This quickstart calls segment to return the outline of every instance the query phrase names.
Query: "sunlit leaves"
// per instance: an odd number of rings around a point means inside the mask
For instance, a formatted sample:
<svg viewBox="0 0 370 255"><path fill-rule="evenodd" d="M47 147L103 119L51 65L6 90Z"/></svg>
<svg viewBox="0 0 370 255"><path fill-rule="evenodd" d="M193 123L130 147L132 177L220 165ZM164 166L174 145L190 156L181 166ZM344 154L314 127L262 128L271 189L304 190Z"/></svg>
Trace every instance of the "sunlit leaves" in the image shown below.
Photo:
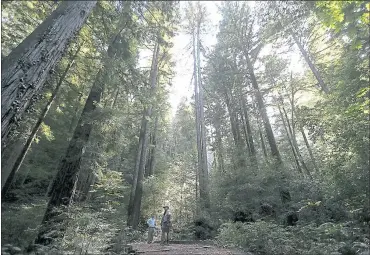
<svg viewBox="0 0 370 255"><path fill-rule="evenodd" d="M52 1L11 1L5 4L2 3L2 55L4 56L8 55L13 48L14 48L40 24L46 17L49 14L55 9L57 5Z"/></svg>
<svg viewBox="0 0 370 255"><path fill-rule="evenodd" d="M50 126L49 126L44 123L42 123L40 128L41 132L45 137L48 141L50 141L54 140L54 136L50 128Z"/></svg>
<svg viewBox="0 0 370 255"><path fill-rule="evenodd" d="M368 4L366 1L317 1L315 10L321 20L323 24L331 29L336 33L340 33L344 35L348 34L350 40L355 44L354 49L360 48L359 44L357 40L358 32L368 34L369 15Z"/></svg>

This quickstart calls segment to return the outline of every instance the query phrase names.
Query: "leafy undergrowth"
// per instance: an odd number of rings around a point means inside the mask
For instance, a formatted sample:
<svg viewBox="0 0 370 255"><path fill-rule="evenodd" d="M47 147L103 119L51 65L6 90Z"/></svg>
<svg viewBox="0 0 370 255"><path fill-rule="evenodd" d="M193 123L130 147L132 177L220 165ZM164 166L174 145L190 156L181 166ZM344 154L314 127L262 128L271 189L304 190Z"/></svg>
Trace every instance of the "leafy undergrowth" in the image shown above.
<svg viewBox="0 0 370 255"><path fill-rule="evenodd" d="M52 245L46 246L33 245L38 254L106 254L109 249L109 254L114 254L115 249L119 250L121 246L136 240L143 240L143 232L125 228L126 224L124 197L120 194L125 193L125 186L119 185L121 180L119 178L115 178L113 183L113 176L108 176L106 181L110 181L110 185L95 185L95 189L91 193L91 197L87 201L73 204L68 208L68 212L63 214L66 229L61 240L58 226L54 229L50 229L43 235L53 240ZM26 250L34 241L39 231L41 222L45 212L47 202L44 196L31 197L22 195L17 200L7 203L2 203L2 239L3 249L5 250L5 243L9 246L8 250L13 254L14 247L19 248L22 254L26 254Z"/></svg>
<svg viewBox="0 0 370 255"><path fill-rule="evenodd" d="M293 255L297 254L308 255L315 255L339 254L347 255L364 254L369 254L369 239L364 229L360 224L353 221L338 223L329 222L318 225L315 223L311 223L304 225L299 225L292 227L285 227L272 222L258 221L254 223L226 223L222 225L217 240L223 245L242 248L257 254L274 254L279 255L288 254Z"/></svg>
<svg viewBox="0 0 370 255"><path fill-rule="evenodd" d="M46 201L42 198L34 199L32 203L26 203L23 201L19 201L12 203L2 203L1 224L1 238L2 246L9 244L14 246L23 248L28 246L28 244L32 242L39 229L39 224L41 223L46 207Z"/></svg>

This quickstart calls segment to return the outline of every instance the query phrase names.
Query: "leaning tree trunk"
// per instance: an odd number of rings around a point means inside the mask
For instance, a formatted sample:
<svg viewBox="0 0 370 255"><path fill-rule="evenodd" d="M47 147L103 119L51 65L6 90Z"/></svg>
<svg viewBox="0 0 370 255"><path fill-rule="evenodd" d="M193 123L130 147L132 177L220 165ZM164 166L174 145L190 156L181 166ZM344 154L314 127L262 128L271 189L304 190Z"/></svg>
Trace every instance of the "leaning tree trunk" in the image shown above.
<svg viewBox="0 0 370 255"><path fill-rule="evenodd" d="M259 88L254 72L253 66L249 58L248 54L245 54L245 55L250 76L252 85L254 89L260 114L261 114L262 119L266 132L272 155L276 160L279 165L281 165L282 161L276 142L273 132L266 110L262 95L259 89Z"/></svg>
<svg viewBox="0 0 370 255"><path fill-rule="evenodd" d="M75 36L98 1L63 1L60 6L2 61L1 107L2 119L1 129L2 149L5 147L8 141L8 136L12 129L17 126L18 122L22 117L26 109L30 106L31 102L36 100L38 96L37 93L41 92L49 75L54 72L54 67L63 55L69 44Z"/></svg>
<svg viewBox="0 0 370 255"><path fill-rule="evenodd" d="M281 200L284 205L291 200L290 193L287 187L287 183L285 175L283 171L283 162L277 146L275 138L273 132L266 110L262 95L259 88L254 72L253 65L249 58L248 53L245 54L247 64L247 68L248 68L252 85L254 89L260 114L261 114L271 151L276 163L275 168L280 174L281 181L279 187L279 191Z"/></svg>
<svg viewBox="0 0 370 255"><path fill-rule="evenodd" d="M36 239L35 243L44 245L48 245L51 241L43 235L49 231L53 224L53 219L57 219L60 213L54 211L54 209L64 206L68 207L71 202L80 167L81 160L92 130L93 125L91 121L87 121L88 115L94 112L98 103L100 102L105 80L107 74L105 69L101 69L97 75L97 78L91 90L82 113L71 140L66 153L59 165L59 169L54 182L51 195L43 220L43 226ZM63 230L59 232L62 237L64 235Z"/></svg>
<svg viewBox="0 0 370 255"><path fill-rule="evenodd" d="M306 62L309 66L311 70L318 82L322 90L327 94L329 93L329 89L323 79L320 73L316 67L313 63L308 54L299 40L296 36L294 32L290 29L289 28L289 32L293 38L300 51L304 58Z"/></svg>
<svg viewBox="0 0 370 255"><path fill-rule="evenodd" d="M4 197L7 191L8 191L12 184L16 173L19 169L38 131L48 112L53 102L56 97L63 82L74 62L76 57L80 50L82 45L80 45L77 50L75 54L73 55L71 60L59 80L51 96L46 105L42 111L32 131L20 153L17 158L8 177L7 176L6 181L2 189L2 197ZM1 177L4 178L4 176Z"/></svg>
<svg viewBox="0 0 370 255"><path fill-rule="evenodd" d="M318 173L319 169L317 166L316 161L311 148L309 144L308 140L302 125L301 124L301 123L298 123L298 126L302 135L303 138L308 151L313 164L314 168ZM294 115L295 115L298 121L299 122L300 122L300 120L299 116L296 111L294 111Z"/></svg>
<svg viewBox="0 0 370 255"><path fill-rule="evenodd" d="M283 112L287 122L287 127L288 125L289 132L291 136L293 145L295 148L297 155L298 158L301 163L303 168L311 180L312 178L312 177L311 173L306 164L300 152L298 144L296 140L296 138L293 132L293 130L289 121L287 113L284 107L282 107Z"/></svg>
<svg viewBox="0 0 370 255"><path fill-rule="evenodd" d="M282 112L281 111L280 107L278 106L279 113L283 123L283 126L287 136L287 139L291 148L295 161L297 168L298 172L301 174L303 174L303 172L299 162L295 146L294 146L292 141L291 134L288 130L286 121Z"/></svg>
<svg viewBox="0 0 370 255"><path fill-rule="evenodd" d="M89 115L93 114L102 97L104 87L108 74L109 68L106 66L99 70L84 107L67 150L58 167L58 171L54 180L51 185L51 196L42 222L42 226L35 241L36 244L48 245L53 240L44 235L51 230L57 221L63 221L63 219L59 219L62 213L59 209L70 205L75 190L82 157L88 142L93 126L93 122L89 119ZM108 57L114 57L110 53L118 37L121 33L124 27L122 27L110 44L107 50ZM65 229L61 227L57 231L58 235L63 237Z"/></svg>

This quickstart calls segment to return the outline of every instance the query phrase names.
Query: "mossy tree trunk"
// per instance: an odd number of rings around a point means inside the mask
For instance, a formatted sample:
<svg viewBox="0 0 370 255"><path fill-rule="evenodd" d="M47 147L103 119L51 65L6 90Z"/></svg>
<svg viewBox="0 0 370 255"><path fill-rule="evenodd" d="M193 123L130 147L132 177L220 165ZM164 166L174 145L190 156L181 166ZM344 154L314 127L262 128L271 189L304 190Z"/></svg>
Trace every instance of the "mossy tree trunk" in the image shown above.
<svg viewBox="0 0 370 255"><path fill-rule="evenodd" d="M2 178L6 178L6 182L2 188L2 197L4 197L7 191L8 191L12 184L16 173L19 169L38 131L47 114L59 91L61 86L74 62L75 59L80 51L82 45L80 45L63 73L60 77L55 88L54 89L51 96L48 101L41 113L26 142L19 154L13 166L12 167L8 177L7 178L3 175Z"/></svg>
<svg viewBox="0 0 370 255"><path fill-rule="evenodd" d="M2 121L1 128L2 150L7 144L8 140L8 136L11 132L17 126L19 121L23 116L25 111L41 96L41 92L48 77L55 72L53 68L58 62L64 54L69 44L77 34L97 2L98 1L63 1L57 9L42 23L21 43L6 57L2 60L1 105Z"/></svg>

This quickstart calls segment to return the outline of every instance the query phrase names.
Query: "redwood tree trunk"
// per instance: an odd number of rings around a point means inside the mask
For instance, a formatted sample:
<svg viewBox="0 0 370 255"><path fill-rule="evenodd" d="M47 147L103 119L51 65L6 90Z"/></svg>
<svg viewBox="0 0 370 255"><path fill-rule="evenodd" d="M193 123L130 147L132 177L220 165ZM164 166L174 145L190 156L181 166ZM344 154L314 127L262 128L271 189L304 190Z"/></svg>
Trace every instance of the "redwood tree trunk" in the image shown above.
<svg viewBox="0 0 370 255"><path fill-rule="evenodd" d="M96 176L91 169L83 169L86 171L81 171L78 176L78 179L76 185L76 190L72 201L76 201L80 202L84 201L88 198L90 193L89 193L96 180Z"/></svg>
<svg viewBox="0 0 370 255"><path fill-rule="evenodd" d="M261 128L261 124L260 119L258 115L258 114L256 115L257 121L258 131L261 143L262 150L265 158L266 162L268 162L268 156L265 143L263 135Z"/></svg>
<svg viewBox="0 0 370 255"><path fill-rule="evenodd" d="M46 238L44 234L51 230L55 223L62 214L60 209L63 209L69 206L73 199L73 195L75 191L81 164L81 160L89 140L94 123L89 117L95 110L97 106L101 101L104 88L107 78L110 64L108 63L99 70L94 83L91 89L69 145L66 152L59 165L56 176L51 184L50 199L42 222L42 226L35 241L36 244L48 245L52 240ZM107 57L113 58L115 55L110 54L118 37L121 33L124 27L123 25L122 28L114 37L107 50ZM57 235L62 237L64 234L64 229L62 228L57 231Z"/></svg>
<svg viewBox="0 0 370 255"><path fill-rule="evenodd" d="M52 190L51 196L43 220L43 225L48 227L40 231L38 237L35 242L39 244L49 245L49 240L44 238L43 234L48 231L53 218L57 218L59 214L53 212L55 208L62 206L66 206L68 207L71 201L80 168L81 159L90 136L92 128L92 123L86 120L87 116L95 110L96 104L100 102L104 81L105 80L104 69L101 69L97 75L97 79L94 84L87 99L86 103L67 150L66 154L60 163L58 172L57 173Z"/></svg>
<svg viewBox="0 0 370 255"><path fill-rule="evenodd" d="M242 114L243 115L246 129L246 131L248 138L247 137L248 142L250 155L253 163L257 170L258 170L258 163L257 159L256 150L254 144L252 131L249 119L249 116L246 103L245 97L242 95L240 95L241 102L242 106L243 109Z"/></svg>
<svg viewBox="0 0 370 255"><path fill-rule="evenodd" d="M261 114L268 140L271 150L272 155L276 162L275 169L282 175L280 176L281 180L279 187L279 191L282 203L285 204L291 199L289 190L286 189L287 184L284 172L282 170L283 166L283 162L277 146L275 138L273 132L266 110L262 95L259 88L254 72L253 65L250 60L247 52L245 55L251 81L253 89L254 89L260 114Z"/></svg>
<svg viewBox="0 0 370 255"><path fill-rule="evenodd" d="M259 89L257 81L255 77L254 72L253 66L249 58L248 53L244 56L246 57L247 65L249 71L251 82L255 92L255 94L257 101L258 106L263 122L266 132L272 155L276 160L279 165L281 165L282 161L276 142L273 132L266 110L262 95Z"/></svg>
<svg viewBox="0 0 370 255"><path fill-rule="evenodd" d="M50 108L53 102L56 97L63 82L73 64L76 57L80 50L82 45L80 45L76 52L73 56L70 63L67 66L65 70L59 80L50 98L41 113L32 131L20 153L17 158L8 177L7 176L6 181L2 189L2 197L4 197L6 193L9 189L14 180L15 174L19 169L38 131ZM4 178L4 176L1 177Z"/></svg>
<svg viewBox="0 0 370 255"><path fill-rule="evenodd" d="M283 112L287 122L287 127L288 125L289 132L291 136L292 142L297 154L297 156L302 165L302 166L306 173L309 177L311 180L312 178L312 177L311 173L306 164L300 152L298 144L296 140L296 138L293 132L293 130L289 121L287 113L284 107L282 107Z"/></svg>
<svg viewBox="0 0 370 255"><path fill-rule="evenodd" d="M141 150L139 164L137 170L138 170L137 175L137 180L136 187L134 192L134 196L129 199L132 201L132 213L130 216L132 219L132 226L135 230L139 223L141 206L143 187L143 182L145 169L145 165L147 157L148 142L149 130L149 123L148 119L152 116L153 105L149 105L144 111L142 126L143 125L142 131L143 129L143 140L141 144L141 149L139 146L139 150ZM158 66L159 55L160 47L158 42L157 42L154 49L153 56L150 78L150 82L151 86L150 91L151 95L154 95L157 86Z"/></svg>
<svg viewBox="0 0 370 255"><path fill-rule="evenodd" d="M308 140L302 125L299 123L298 122L298 126L302 135L303 138L308 151L313 164L314 169L315 169L318 173L319 169L317 166L316 161L311 148L309 144ZM294 114L299 122L300 121L299 116L295 110L294 109Z"/></svg>
<svg viewBox="0 0 370 255"><path fill-rule="evenodd" d="M234 142L237 147L240 142L240 131L237 125L237 121L234 110L232 106L231 99L230 101L229 92L228 94L225 88L225 101L226 105L229 115L230 122L232 134L233 134Z"/></svg>
<svg viewBox="0 0 370 255"><path fill-rule="evenodd" d="M285 120L284 116L281 111L280 107L278 107L279 112L283 123L283 126L287 136L287 139L289 143L294 157L298 172L301 174L303 174L301 166L300 166L296 150L294 146L292 141L291 134L288 130L286 121Z"/></svg>
<svg viewBox="0 0 370 255"><path fill-rule="evenodd" d="M221 131L221 127L219 118L218 117L215 121L214 125L215 129L215 134L216 148L218 163L220 169L222 173L225 173L224 160L223 156L224 152L222 141Z"/></svg>
<svg viewBox="0 0 370 255"><path fill-rule="evenodd" d="M150 143L149 154L148 160L145 173L146 173L146 177L154 175L155 162L156 156L156 151L157 137L158 121L158 117L156 117L154 125L154 129L151 135Z"/></svg>
<svg viewBox="0 0 370 255"><path fill-rule="evenodd" d="M198 159L199 175L199 196L201 205L201 209L205 209L209 208L210 204L209 198L208 175L208 170L207 153L205 135L206 137L206 131L204 121L203 91L201 82L200 61L200 25L199 20L197 26L193 32L193 47L194 69L194 79L195 87L194 85L195 92L196 114L197 136Z"/></svg>
<svg viewBox="0 0 370 255"><path fill-rule="evenodd" d="M196 45L196 34L194 30L193 32L193 57L194 65L193 63L194 73L194 87L195 109L195 122L196 126L197 144L197 156L198 162L197 160L196 182L196 201L199 202L201 195L198 196L198 192L201 193L200 190L203 186L203 178L201 177L203 169L202 168L202 157L201 136L200 117L199 108L199 104L198 83L197 60ZM200 208L197 202L197 208ZM198 209L197 212L198 214Z"/></svg>
<svg viewBox="0 0 370 255"><path fill-rule="evenodd" d="M72 201L74 190L75 192L82 157L88 142L93 126L93 122L89 120L89 116L95 111L96 107L100 102L103 94L104 86L108 73L108 67L106 66L100 69L93 84L79 120L75 129L67 150L58 167L58 171L54 180L51 185L51 196L42 222L42 226L35 241L36 244L48 245L53 240L46 237L45 233L49 232L53 227L58 226L57 235L63 237L65 229L54 222L63 221L63 219L59 219L62 214L60 210L56 210L64 207L68 207ZM107 52L108 53L110 52L119 34L123 31L123 27L116 35L109 46ZM108 57L114 57L109 54Z"/></svg>
<svg viewBox="0 0 370 255"><path fill-rule="evenodd" d="M77 33L98 1L63 1L60 6L2 61L1 107L2 119L1 129L2 149L6 146L8 135L22 117L26 109L30 106L31 102L37 100L37 93L41 92L49 75L54 72L54 67L63 55L71 41Z"/></svg>
<svg viewBox="0 0 370 255"><path fill-rule="evenodd" d="M240 168L246 168L246 162L244 146L243 140L241 138L239 123L235 109L232 104L231 101L229 94L225 88L225 100L228 112L229 112L230 123L235 145L235 149L236 153L235 152L236 157L237 167Z"/></svg>
<svg viewBox="0 0 370 255"><path fill-rule="evenodd" d="M132 226L133 220L133 210L134 198L136 190L137 182L138 182L139 168L142 151L144 138L144 134L145 130L144 131L145 126L144 121L145 123L145 115L143 115L141 123L139 136L138 149L136 157L133 182L131 188L131 190L129 202L127 212L128 212L127 223L128 226Z"/></svg>

